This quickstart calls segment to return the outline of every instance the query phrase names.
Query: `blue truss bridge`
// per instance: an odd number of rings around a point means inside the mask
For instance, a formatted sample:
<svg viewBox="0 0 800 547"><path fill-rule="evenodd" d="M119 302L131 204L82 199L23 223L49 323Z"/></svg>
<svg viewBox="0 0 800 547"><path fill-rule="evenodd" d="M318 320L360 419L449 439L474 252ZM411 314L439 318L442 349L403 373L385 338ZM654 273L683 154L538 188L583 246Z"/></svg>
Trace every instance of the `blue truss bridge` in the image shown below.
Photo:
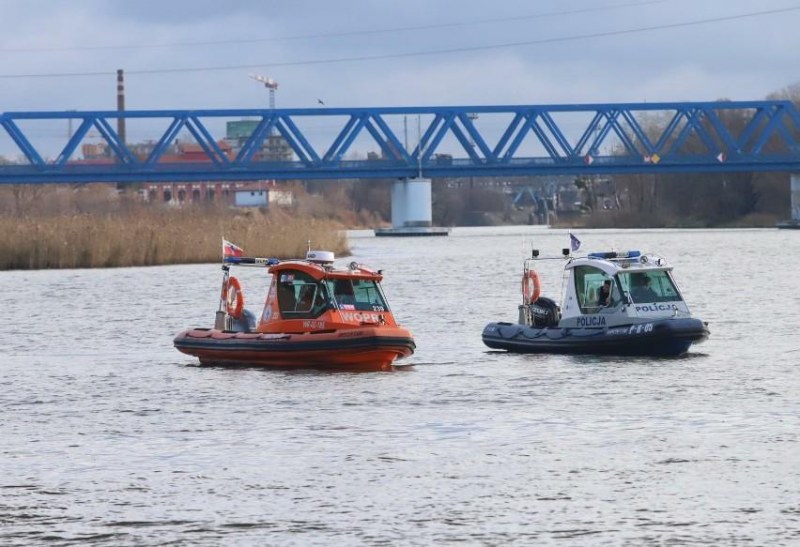
<svg viewBox="0 0 800 547"><path fill-rule="evenodd" d="M695 172L766 171L800 172L800 111L789 101L723 101L662 103L352 108L106 111L6 112L0 114L0 151L6 160L0 164L0 184L100 182L231 181L274 179L411 178ZM193 154L175 155L176 143L192 143ZM232 137L229 125L247 121L248 130ZM86 157L87 143L102 152Z"/></svg>

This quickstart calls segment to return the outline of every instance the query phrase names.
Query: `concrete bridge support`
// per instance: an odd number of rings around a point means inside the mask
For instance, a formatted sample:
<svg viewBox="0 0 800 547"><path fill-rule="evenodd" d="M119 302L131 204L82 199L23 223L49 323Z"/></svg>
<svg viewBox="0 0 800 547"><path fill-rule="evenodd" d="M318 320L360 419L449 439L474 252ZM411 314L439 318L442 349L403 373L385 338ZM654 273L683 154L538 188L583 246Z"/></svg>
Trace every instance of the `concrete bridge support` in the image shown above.
<svg viewBox="0 0 800 547"><path fill-rule="evenodd" d="M793 229L800 229L800 173L792 173L790 176L790 194L791 216L789 220L778 223L778 228Z"/></svg>
<svg viewBox="0 0 800 547"><path fill-rule="evenodd" d="M431 227L432 220L431 180L426 178L397 179L392 185L391 206L392 228L420 227Z"/></svg>
<svg viewBox="0 0 800 547"><path fill-rule="evenodd" d="M449 234L449 229L432 227L432 213L431 180L427 178L413 178L402 178L392 182L391 201L392 228L375 230L377 236L421 236L444 235Z"/></svg>

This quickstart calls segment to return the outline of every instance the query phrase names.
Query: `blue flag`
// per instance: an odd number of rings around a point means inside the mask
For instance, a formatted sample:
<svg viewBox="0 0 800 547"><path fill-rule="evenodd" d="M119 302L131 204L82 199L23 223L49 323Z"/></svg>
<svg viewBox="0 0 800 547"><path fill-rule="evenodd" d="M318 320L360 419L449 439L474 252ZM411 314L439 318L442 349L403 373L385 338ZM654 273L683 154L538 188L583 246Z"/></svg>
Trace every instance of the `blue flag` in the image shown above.
<svg viewBox="0 0 800 547"><path fill-rule="evenodd" d="M569 235L570 237L570 245L571 249L573 252L579 250L581 243L579 239L574 235L570 233Z"/></svg>

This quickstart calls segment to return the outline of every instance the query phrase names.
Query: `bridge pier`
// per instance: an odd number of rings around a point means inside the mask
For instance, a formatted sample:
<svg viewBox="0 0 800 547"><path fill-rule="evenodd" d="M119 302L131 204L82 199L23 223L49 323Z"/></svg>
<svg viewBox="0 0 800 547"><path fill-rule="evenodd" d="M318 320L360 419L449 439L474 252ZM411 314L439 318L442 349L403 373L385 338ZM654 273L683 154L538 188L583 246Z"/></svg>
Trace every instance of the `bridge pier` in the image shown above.
<svg viewBox="0 0 800 547"><path fill-rule="evenodd" d="M791 218L787 221L777 224L779 228L800 229L800 173L792 173L790 176L790 192Z"/></svg>
<svg viewBox="0 0 800 547"><path fill-rule="evenodd" d="M431 178L399 178L392 183L391 200L392 229L375 229L375 236L440 236L449 234L449 228L440 228L432 226Z"/></svg>

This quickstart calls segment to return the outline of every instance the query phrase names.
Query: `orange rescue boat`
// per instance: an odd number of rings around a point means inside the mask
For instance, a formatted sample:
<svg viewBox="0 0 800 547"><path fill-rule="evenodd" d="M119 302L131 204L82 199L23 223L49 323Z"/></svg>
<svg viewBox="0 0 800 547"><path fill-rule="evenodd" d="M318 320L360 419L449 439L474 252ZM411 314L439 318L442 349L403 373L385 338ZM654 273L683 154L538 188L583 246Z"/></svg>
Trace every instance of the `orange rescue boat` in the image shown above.
<svg viewBox="0 0 800 547"><path fill-rule="evenodd" d="M411 333L397 324L381 289L382 273L353 262L345 269L333 267L334 254L326 251L308 251L306 259L286 260L244 257L240 248L223 241L223 273L222 292L214 328L193 328L180 333L174 340L175 347L183 353L198 357L202 365L240 365L266 367L326 367L377 370L391 369L395 361L412 355L416 347ZM243 292L239 281L229 273L232 266L263 267L272 276L263 310L259 318L245 309Z"/></svg>

